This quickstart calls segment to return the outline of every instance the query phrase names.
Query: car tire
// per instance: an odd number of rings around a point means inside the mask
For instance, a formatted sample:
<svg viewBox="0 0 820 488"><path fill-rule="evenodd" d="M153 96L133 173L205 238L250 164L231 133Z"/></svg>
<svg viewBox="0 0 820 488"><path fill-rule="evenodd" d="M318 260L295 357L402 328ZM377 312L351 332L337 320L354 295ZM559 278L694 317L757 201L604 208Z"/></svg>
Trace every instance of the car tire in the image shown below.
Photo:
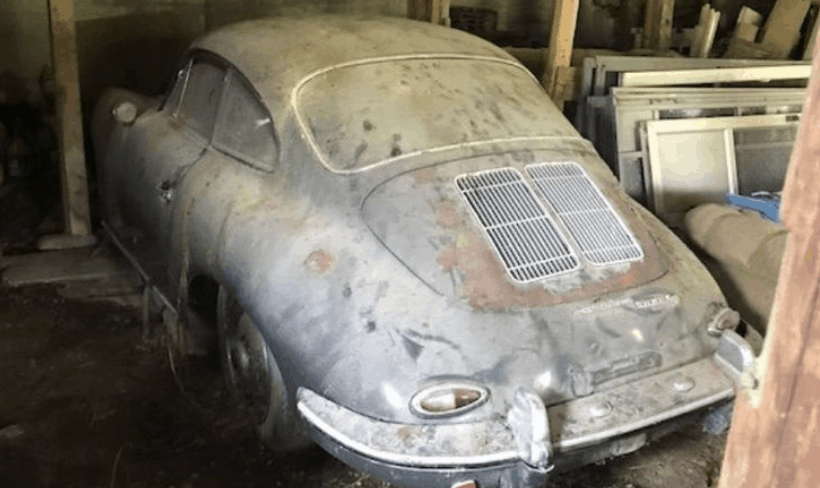
<svg viewBox="0 0 820 488"><path fill-rule="evenodd" d="M221 286L218 295L217 314L220 360L226 386L239 401L254 425L262 441L274 450L285 451L303 448L311 444L311 440L296 410L296 406L286 387L273 353L256 325L240 304Z"/></svg>

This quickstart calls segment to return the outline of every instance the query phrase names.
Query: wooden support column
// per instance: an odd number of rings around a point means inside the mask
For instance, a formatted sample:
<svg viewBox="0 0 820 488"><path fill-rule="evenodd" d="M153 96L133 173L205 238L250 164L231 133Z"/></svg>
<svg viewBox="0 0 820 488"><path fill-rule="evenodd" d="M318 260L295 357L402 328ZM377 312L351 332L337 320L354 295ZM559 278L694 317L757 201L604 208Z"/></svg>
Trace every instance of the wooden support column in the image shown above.
<svg viewBox="0 0 820 488"><path fill-rule="evenodd" d="M553 18L549 45L546 54L545 70L541 82L547 93L562 110L564 100L563 95L566 91L562 80L571 79L570 63L580 0L554 0Z"/></svg>
<svg viewBox="0 0 820 488"><path fill-rule="evenodd" d="M816 191L820 183L820 95L820 56L815 56L812 76L807 93L801 123L787 176L782 211L783 222L790 233L782 265L771 318L763 351L755 366L745 375L744 388L739 392L721 474L719 488L815 488L820 480L820 192Z"/></svg>
<svg viewBox="0 0 820 488"><path fill-rule="evenodd" d="M57 90L56 110L57 114L56 128L59 141L61 187L65 228L62 236L47 236L39 242L40 249L59 249L88 246L94 243L91 226L80 98L79 77L76 42L76 27L73 0L49 0L49 14L52 60Z"/></svg>
<svg viewBox="0 0 820 488"><path fill-rule="evenodd" d="M450 0L407 0L407 17L411 19L426 21L439 25L450 25L449 13L450 5Z"/></svg>
<svg viewBox="0 0 820 488"><path fill-rule="evenodd" d="M642 47L658 51L668 51L671 45L672 24L674 9L674 0L648 0L646 7L646 12L642 38Z"/></svg>
<svg viewBox="0 0 820 488"><path fill-rule="evenodd" d="M428 15L426 7L427 2L424 0L407 0L407 16L409 19L420 20L424 20Z"/></svg>

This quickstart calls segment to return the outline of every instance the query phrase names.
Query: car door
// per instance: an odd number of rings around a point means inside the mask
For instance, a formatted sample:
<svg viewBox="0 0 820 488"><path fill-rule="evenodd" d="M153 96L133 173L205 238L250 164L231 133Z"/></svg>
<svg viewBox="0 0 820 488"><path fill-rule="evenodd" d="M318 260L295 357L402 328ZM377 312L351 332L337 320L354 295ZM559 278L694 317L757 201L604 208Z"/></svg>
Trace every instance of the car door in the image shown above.
<svg viewBox="0 0 820 488"><path fill-rule="evenodd" d="M123 245L131 251L145 271L161 291L167 292L169 284L168 271L170 256L170 240L177 190L191 167L198 163L208 151L227 70L223 64L208 57L201 56L192 58L177 80L162 110L146 112L136 119L127 137L129 145L136 149L131 151L131 160L125 162L115 186L119 191L120 234L124 236Z"/></svg>

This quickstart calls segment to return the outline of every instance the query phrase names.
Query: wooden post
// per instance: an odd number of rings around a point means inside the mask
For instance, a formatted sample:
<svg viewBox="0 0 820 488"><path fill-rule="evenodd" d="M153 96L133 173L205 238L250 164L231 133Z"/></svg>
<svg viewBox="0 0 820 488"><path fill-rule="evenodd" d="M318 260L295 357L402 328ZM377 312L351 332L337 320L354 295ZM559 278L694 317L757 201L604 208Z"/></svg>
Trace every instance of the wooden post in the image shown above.
<svg viewBox="0 0 820 488"><path fill-rule="evenodd" d="M672 24L674 8L674 0L648 0L646 7L646 12L642 38L642 47L658 51L668 51L671 45Z"/></svg>
<svg viewBox="0 0 820 488"><path fill-rule="evenodd" d="M561 74L567 72L570 64L572 50L580 0L554 0L553 19L548 49L546 53L545 71L541 81L547 93L562 110L564 100L558 96L563 91L560 86Z"/></svg>
<svg viewBox="0 0 820 488"><path fill-rule="evenodd" d="M450 7L450 0L407 0L407 17L411 19L426 21L439 25L450 25L449 13Z"/></svg>
<svg viewBox="0 0 820 488"><path fill-rule="evenodd" d="M811 29L810 27L805 49L804 47L803 60L809 60L813 58L814 48L818 38L818 28L820 28L820 11L813 21Z"/></svg>
<svg viewBox="0 0 820 488"><path fill-rule="evenodd" d="M790 232L776 292L774 305L763 352L751 372L746 374L745 386L738 395L719 484L719 488L815 488L820 480L820 367L820 192L816 191L820 183L820 133L816 130L820 123L820 56L815 56L812 76L806 96L800 128L787 175L782 211L783 222Z"/></svg>
<svg viewBox="0 0 820 488"><path fill-rule="evenodd" d="M426 10L426 0L407 0L407 17L411 19L418 20L425 20L429 15Z"/></svg>
<svg viewBox="0 0 820 488"><path fill-rule="evenodd" d="M76 27L73 0L49 0L49 17L52 59L57 91L56 109L60 159L60 170L63 208L65 228L62 236L47 236L39 242L40 249L60 249L86 246L94 243L91 226L80 98L79 77L76 42Z"/></svg>

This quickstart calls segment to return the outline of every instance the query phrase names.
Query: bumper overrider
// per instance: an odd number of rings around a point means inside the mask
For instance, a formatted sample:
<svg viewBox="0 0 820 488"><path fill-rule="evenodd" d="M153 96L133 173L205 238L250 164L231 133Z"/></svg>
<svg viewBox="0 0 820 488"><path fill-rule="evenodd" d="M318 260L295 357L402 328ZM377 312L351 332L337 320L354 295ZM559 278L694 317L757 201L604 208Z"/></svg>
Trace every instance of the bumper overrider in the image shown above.
<svg viewBox="0 0 820 488"><path fill-rule="evenodd" d="M550 473L636 450L647 442L672 430L681 422L702 421L712 425L725 425L732 410L726 407L734 396L741 374L755 358L748 344L733 331L725 331L721 336L719 348L713 356L670 371L547 408L533 390L520 388L506 417L475 423L451 424L404 424L385 422L358 414L336 404L305 388L299 388L298 409L317 442L330 453L349 465L378 477L412 488L470 486L489 487L543 487Z"/></svg>

